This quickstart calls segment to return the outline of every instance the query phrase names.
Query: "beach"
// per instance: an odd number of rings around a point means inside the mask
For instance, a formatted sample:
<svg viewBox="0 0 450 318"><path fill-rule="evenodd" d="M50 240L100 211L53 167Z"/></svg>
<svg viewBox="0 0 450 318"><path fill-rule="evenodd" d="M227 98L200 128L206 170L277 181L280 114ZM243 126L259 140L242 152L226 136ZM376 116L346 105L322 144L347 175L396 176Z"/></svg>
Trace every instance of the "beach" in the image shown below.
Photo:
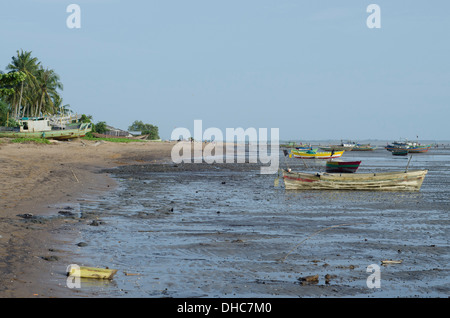
<svg viewBox="0 0 450 318"><path fill-rule="evenodd" d="M49 145L21 144L1 144L2 179L1 254L3 258L0 297L89 297L178 298L232 298L405 297L447 297L449 293L448 244L448 160L450 152L444 149L414 156L410 169L430 169L420 192L412 193L348 191L285 191L282 179L277 187L274 182L278 175L261 175L259 163L212 163L175 164L169 159L173 143L114 143L79 140ZM405 169L408 160L393 156L383 148L373 152L348 152L346 157L362 159L361 172ZM118 269L113 281L81 281L81 288L67 287L65 269L70 264ZM375 288L368 283L369 269L378 267L381 272L381 288ZM304 169L304 161L280 157L280 168Z"/></svg>
<svg viewBox="0 0 450 318"><path fill-rule="evenodd" d="M115 167L122 165L165 161L169 158L173 143L165 142L148 142L118 143L84 140L79 139L75 141L57 142L48 145L31 143L21 144L1 142L0 147L0 196L0 221L0 272L0 297L32 297L37 296L50 297L59 292L51 283L51 260L47 256L61 244L60 237L66 239L72 235L71 226L73 220L59 216L59 208L76 203L79 197L94 197L100 193L110 190L115 187L115 181L106 174L98 173L101 169ZM45 222L39 217L47 215Z"/></svg>

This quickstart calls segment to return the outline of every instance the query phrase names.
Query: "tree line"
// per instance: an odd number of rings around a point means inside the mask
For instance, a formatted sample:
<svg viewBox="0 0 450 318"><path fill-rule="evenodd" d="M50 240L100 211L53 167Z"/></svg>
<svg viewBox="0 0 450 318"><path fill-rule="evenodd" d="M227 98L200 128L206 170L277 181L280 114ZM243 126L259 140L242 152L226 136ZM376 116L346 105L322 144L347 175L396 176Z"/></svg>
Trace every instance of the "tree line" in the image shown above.
<svg viewBox="0 0 450 318"><path fill-rule="evenodd" d="M5 115L12 121L21 117L38 117L46 115L53 115L60 114L66 111L69 105L63 105L63 100L60 93L63 89L63 85L58 74L52 69L44 66L37 58L32 56L32 52L20 50L18 50L6 68L7 73L0 71L0 116L2 120L2 124L6 124L5 119Z"/></svg>
<svg viewBox="0 0 450 318"><path fill-rule="evenodd" d="M60 93L63 89L63 85L58 74L52 69L44 66L37 58L32 56L32 51L17 50L11 61L6 67L6 72L0 71L0 126L17 126L16 120L22 117L35 117L59 115L66 114L70 112L70 104L64 104ZM144 135L149 135L148 139L154 140L159 138L158 127L141 121L135 121L128 129L131 131L139 131ZM93 132L104 133L107 131L106 124L103 120L93 125ZM92 122L92 116L82 115L81 122Z"/></svg>

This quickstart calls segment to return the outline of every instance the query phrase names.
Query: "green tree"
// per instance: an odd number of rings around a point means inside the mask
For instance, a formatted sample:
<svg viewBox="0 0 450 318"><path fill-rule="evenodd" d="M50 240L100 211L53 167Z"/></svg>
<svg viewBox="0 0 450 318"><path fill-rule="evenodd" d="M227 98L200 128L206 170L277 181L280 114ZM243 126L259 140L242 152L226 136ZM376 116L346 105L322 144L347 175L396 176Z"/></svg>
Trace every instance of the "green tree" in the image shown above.
<svg viewBox="0 0 450 318"><path fill-rule="evenodd" d="M22 105L24 90L31 89L36 85L36 79L35 75L39 67L40 63L36 57L32 57L30 52L24 52L22 49L21 52L17 51L17 55L12 57L12 62L5 68L11 71L22 72L26 75L26 79L20 83L20 90L17 90L12 102L14 117L19 117L20 112ZM24 105L23 110L23 115L26 108Z"/></svg>
<svg viewBox="0 0 450 318"><path fill-rule="evenodd" d="M90 115L82 114L80 118L80 122L85 123L93 123L93 119L92 115Z"/></svg>
<svg viewBox="0 0 450 318"><path fill-rule="evenodd" d="M59 91L64 90L58 74L54 70L43 67L36 57L32 57L31 52L21 50L17 52L16 56L12 56L12 62L5 67L12 72L18 72L27 76L21 81L16 83L15 87L10 87L13 89L4 100L9 103L12 107L11 111L14 118L22 117L26 115L35 117L47 114L51 115L58 113L59 109L55 106L55 102L60 98Z"/></svg>
<svg viewBox="0 0 450 318"><path fill-rule="evenodd" d="M144 135L149 135L148 138L150 140L155 140L160 139L158 129L158 127L154 125L150 124L146 124L141 121L137 120L136 119L128 129L130 131L139 131Z"/></svg>
<svg viewBox="0 0 450 318"><path fill-rule="evenodd" d="M36 76L38 88L37 91L38 95L37 96L39 104L39 107L36 107L34 116L38 116L42 113L52 114L56 113L60 110L55 106L55 101L61 99L57 91L57 89L63 90L63 86L59 79L59 75L55 73L55 71L47 68L47 69L40 68L37 72Z"/></svg>
<svg viewBox="0 0 450 318"><path fill-rule="evenodd" d="M100 134L105 134L107 130L108 130L106 126L106 122L102 121L95 123L93 131Z"/></svg>
<svg viewBox="0 0 450 318"><path fill-rule="evenodd" d="M4 74L0 71L0 98L2 97L4 98L14 94L15 92L14 86L15 87L26 79L26 77L25 73L21 72L14 72L14 71Z"/></svg>
<svg viewBox="0 0 450 318"><path fill-rule="evenodd" d="M70 104L64 104L63 106L63 100L61 96L59 95L55 95L54 98L53 103L55 111L57 108L58 112L56 113L60 114L60 115L73 113L71 109L70 108Z"/></svg>
<svg viewBox="0 0 450 318"><path fill-rule="evenodd" d="M8 104L1 100L0 101L0 126L6 126L8 117L8 113L10 109L8 108L10 108Z"/></svg>

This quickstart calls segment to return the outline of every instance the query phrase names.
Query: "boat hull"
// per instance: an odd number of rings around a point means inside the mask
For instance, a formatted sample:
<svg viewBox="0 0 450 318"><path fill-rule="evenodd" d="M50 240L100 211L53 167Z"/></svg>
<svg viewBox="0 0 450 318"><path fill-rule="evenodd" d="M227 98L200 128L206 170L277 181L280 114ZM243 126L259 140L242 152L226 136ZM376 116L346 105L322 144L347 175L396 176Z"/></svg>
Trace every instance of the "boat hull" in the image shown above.
<svg viewBox="0 0 450 318"><path fill-rule="evenodd" d="M409 153L426 153L431 147L431 145L426 145L428 146L410 146L405 149L407 149ZM395 151L399 149L399 147L389 145L385 147L385 149L391 152Z"/></svg>
<svg viewBox="0 0 450 318"><path fill-rule="evenodd" d="M421 146L415 147L408 149L408 152L411 153L423 153L428 152L428 151L431 147L431 145L427 146Z"/></svg>
<svg viewBox="0 0 450 318"><path fill-rule="evenodd" d="M11 138L39 138L61 140L66 140L75 138L84 137L86 133L92 130L90 125L75 129L57 130L41 131L31 132L9 131L0 131L0 137Z"/></svg>
<svg viewBox="0 0 450 318"><path fill-rule="evenodd" d="M374 151L376 148L376 146L364 145L357 145L351 150L354 151Z"/></svg>
<svg viewBox="0 0 450 318"><path fill-rule="evenodd" d="M361 162L362 161L327 161L326 164L326 172L331 173L354 173L358 169Z"/></svg>
<svg viewBox="0 0 450 318"><path fill-rule="evenodd" d="M353 146L344 146L336 145L333 145L329 146L319 146L319 148L325 151L329 151L330 152L334 150L335 151L353 151L351 150L355 147Z"/></svg>
<svg viewBox="0 0 450 318"><path fill-rule="evenodd" d="M327 173L318 174L295 172L290 172L283 170L283 176L286 190L349 190L372 191L419 191L428 170L418 170L403 172L370 173L356 174L349 174Z"/></svg>
<svg viewBox="0 0 450 318"><path fill-rule="evenodd" d="M392 155L399 156L407 156L409 151L407 150L393 150L392 153Z"/></svg>
<svg viewBox="0 0 450 318"><path fill-rule="evenodd" d="M337 158L341 157L344 152L345 151L327 152L323 152L309 153L306 151L296 151L292 150L291 153L293 157L301 159L328 159Z"/></svg>

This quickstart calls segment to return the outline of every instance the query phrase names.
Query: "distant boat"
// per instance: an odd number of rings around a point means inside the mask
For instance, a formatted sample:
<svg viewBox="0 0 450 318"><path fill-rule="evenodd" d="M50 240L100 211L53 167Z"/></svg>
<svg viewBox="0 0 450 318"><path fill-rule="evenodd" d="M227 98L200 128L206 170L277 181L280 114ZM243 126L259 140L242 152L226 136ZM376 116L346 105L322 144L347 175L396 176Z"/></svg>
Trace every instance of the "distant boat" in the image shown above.
<svg viewBox="0 0 450 318"><path fill-rule="evenodd" d="M296 146L295 149L300 150L313 150L312 146L310 145L299 145L301 146Z"/></svg>
<svg viewBox="0 0 450 318"><path fill-rule="evenodd" d="M407 149L409 153L424 153L428 151L431 147L431 145L422 145L417 142L410 142L406 140L406 141L395 141L391 144L389 144L384 148L387 150L393 152L391 151L402 149Z"/></svg>
<svg viewBox="0 0 450 318"><path fill-rule="evenodd" d="M91 132L92 128L91 123L80 123L68 124L63 128L59 128L52 126L50 120L45 118L39 117L41 118L23 118L19 120L19 127L0 127L0 137L17 138L40 138L49 139L66 140L85 136L87 132Z"/></svg>
<svg viewBox="0 0 450 318"><path fill-rule="evenodd" d="M349 142L340 142L342 143L338 145L320 146L318 147L325 151L342 151L342 150L346 151L350 151L355 147L355 143L353 142L347 141Z"/></svg>
<svg viewBox="0 0 450 318"><path fill-rule="evenodd" d="M283 148L293 148L297 149L306 150L312 149L312 146L307 144L303 144L301 143L297 144L294 142L289 142L285 144L280 144L280 147Z"/></svg>
<svg viewBox="0 0 450 318"><path fill-rule="evenodd" d="M355 190L378 191L419 191L428 170L422 170L376 173L352 173L348 174L330 173L313 173L291 172L283 169L283 177L286 190Z"/></svg>
<svg viewBox="0 0 450 318"><path fill-rule="evenodd" d="M293 150L292 148L290 157L294 156L293 157L301 159L328 159L337 158L341 157L344 152L345 151L318 152L317 150L319 149L314 149L306 151L298 150Z"/></svg>
<svg viewBox="0 0 450 318"><path fill-rule="evenodd" d="M372 146L369 144L357 144L353 147L352 151L372 151L376 149L376 146Z"/></svg>
<svg viewBox="0 0 450 318"><path fill-rule="evenodd" d="M431 145L417 145L410 147L408 150L409 153L423 153L428 152L428 151L431 147Z"/></svg>
<svg viewBox="0 0 450 318"><path fill-rule="evenodd" d="M280 143L280 147L283 148L293 148L297 145L296 144L295 142L287 142L289 143L281 144Z"/></svg>
<svg viewBox="0 0 450 318"><path fill-rule="evenodd" d="M392 150L392 155L399 156L407 156L408 154L408 149L402 149L399 148Z"/></svg>
<svg viewBox="0 0 450 318"><path fill-rule="evenodd" d="M338 161L330 160L326 162L326 172L331 173L352 173L356 172L361 162L362 161L344 161L336 160Z"/></svg>

